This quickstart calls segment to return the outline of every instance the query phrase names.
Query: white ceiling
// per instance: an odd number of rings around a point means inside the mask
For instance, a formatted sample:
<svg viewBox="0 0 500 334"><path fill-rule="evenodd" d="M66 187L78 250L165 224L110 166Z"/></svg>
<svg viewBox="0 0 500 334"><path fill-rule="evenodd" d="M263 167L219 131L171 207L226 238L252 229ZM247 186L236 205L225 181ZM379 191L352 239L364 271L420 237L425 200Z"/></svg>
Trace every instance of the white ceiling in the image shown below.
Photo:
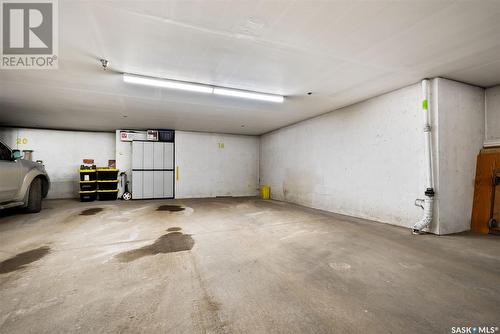
<svg viewBox="0 0 500 334"><path fill-rule="evenodd" d="M165 128L232 133L259 134L414 83L425 77L441 76L485 87L500 84L500 1L479 0L475 1L403 0L395 1L199 1L70 1L60 0L60 35L59 70L49 71L0 71L0 124L21 126L92 130L113 130L117 128ZM124 84L119 71L287 95L285 103L277 104ZM104 72L98 60L102 57L109 59L112 70Z"/></svg>

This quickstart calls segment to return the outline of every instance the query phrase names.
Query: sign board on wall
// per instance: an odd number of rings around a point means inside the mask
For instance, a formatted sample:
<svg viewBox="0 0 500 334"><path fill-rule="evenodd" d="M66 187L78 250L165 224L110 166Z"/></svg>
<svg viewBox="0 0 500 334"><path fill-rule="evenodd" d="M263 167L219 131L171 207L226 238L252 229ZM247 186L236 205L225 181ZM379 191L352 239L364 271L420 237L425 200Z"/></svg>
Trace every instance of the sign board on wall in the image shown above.
<svg viewBox="0 0 500 334"><path fill-rule="evenodd" d="M120 140L123 141L133 141L134 139L134 132L124 131L120 131Z"/></svg>
<svg viewBox="0 0 500 334"><path fill-rule="evenodd" d="M158 141L158 131L156 130L147 130L147 140L150 141Z"/></svg>

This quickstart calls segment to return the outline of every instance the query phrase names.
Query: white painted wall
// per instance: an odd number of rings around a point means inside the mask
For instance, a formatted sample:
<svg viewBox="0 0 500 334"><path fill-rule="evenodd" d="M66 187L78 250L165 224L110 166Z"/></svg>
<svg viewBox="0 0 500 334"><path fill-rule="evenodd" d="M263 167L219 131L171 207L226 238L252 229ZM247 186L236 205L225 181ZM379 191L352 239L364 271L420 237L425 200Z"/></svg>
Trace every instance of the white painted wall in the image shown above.
<svg viewBox="0 0 500 334"><path fill-rule="evenodd" d="M218 134L176 131L176 166L179 166L180 177L175 184L177 198L227 196L253 196L258 195L259 137L254 136ZM17 128L0 128L0 139L12 148L34 150L34 160L43 160L51 180L51 189L47 198L69 198L78 197L79 181L78 169L84 158L95 159L97 165L107 166L108 160L116 159L117 168L121 171L127 171L130 179L131 159L131 143L119 141L119 129L114 133L69 131ZM27 140L27 144L22 144L22 138ZM223 143L225 148L219 148L219 143ZM21 139L21 143L17 145L17 138ZM138 131L139 136L145 133Z"/></svg>
<svg viewBox="0 0 500 334"><path fill-rule="evenodd" d="M260 166L261 184L270 184L272 198L338 213L409 227L421 217L421 209L414 207L414 199L422 197L424 189L424 160L422 126L422 119L419 108L420 102L420 85L416 84L390 93L307 120L262 136Z"/></svg>
<svg viewBox="0 0 500 334"><path fill-rule="evenodd" d="M48 198L71 198L78 197L79 185L79 168L84 158L95 159L96 164L100 166L108 166L108 160L115 159L115 137L114 133L94 132L64 131L19 128L0 128L0 140L7 144L12 148L16 148L22 150L28 149L33 150L33 160L43 160L45 166L51 180L51 188L48 194ZM19 137L20 143L16 143ZM22 139L26 140L24 145Z"/></svg>
<svg viewBox="0 0 500 334"><path fill-rule="evenodd" d="M121 141L120 136L120 131L124 130L115 130L116 163L116 167L120 172L126 172L128 179L130 182L130 186L129 190L132 190L131 182L132 178L132 142L126 141ZM132 131L136 133L136 140L146 140L146 131L126 130L127 131ZM120 179L119 186L119 192L118 196L120 197L124 190Z"/></svg>
<svg viewBox="0 0 500 334"><path fill-rule="evenodd" d="M485 146L500 146L500 85L485 90L485 121L486 125L485 134Z"/></svg>
<svg viewBox="0 0 500 334"><path fill-rule="evenodd" d="M449 234L469 230L471 217L477 156L483 145L485 129L485 91L481 88L449 80L438 78L438 85L438 152L438 169L437 204L439 212L438 229L437 234Z"/></svg>
<svg viewBox="0 0 500 334"><path fill-rule="evenodd" d="M315 208L407 227L412 226L422 215L422 211L414 206L414 199L423 197L425 171L423 162L424 146L419 83L282 129L264 135L261 140L260 176L262 184L270 184L272 198L296 203ZM434 220L429 231L439 234L455 233L469 229L472 204L476 157L482 145L484 136L484 89L444 79L434 79L431 83L431 112L433 135L435 180L437 197Z"/></svg>
<svg viewBox="0 0 500 334"><path fill-rule="evenodd" d="M296 203L315 208L408 227L421 217L422 211L414 206L414 199L422 197L424 181L422 120L420 109L420 83L272 132L261 137L176 131L176 164L179 168L179 176L175 184L176 198L227 196L254 196L258 194L260 172L261 184L270 184L272 198ZM485 91L483 89L443 79L434 79L432 83L431 111L433 124L437 202L435 208L436 215L430 231L440 234L454 233L469 229L474 181L476 156L482 146L485 136L500 136L499 86ZM118 169L130 172L131 144L119 141L119 132L111 133L0 128L0 139L13 148L34 150L34 159L44 161L52 182L49 198L78 197L78 168L84 158L95 159L98 165L106 165L109 159L116 159ZM485 132L485 118L488 124Z"/></svg>
<svg viewBox="0 0 500 334"><path fill-rule="evenodd" d="M218 134L180 131L176 131L175 146L175 164L179 169L179 176L175 184L175 198L188 198L226 196L254 196L258 194L259 180L259 137L253 136Z"/></svg>

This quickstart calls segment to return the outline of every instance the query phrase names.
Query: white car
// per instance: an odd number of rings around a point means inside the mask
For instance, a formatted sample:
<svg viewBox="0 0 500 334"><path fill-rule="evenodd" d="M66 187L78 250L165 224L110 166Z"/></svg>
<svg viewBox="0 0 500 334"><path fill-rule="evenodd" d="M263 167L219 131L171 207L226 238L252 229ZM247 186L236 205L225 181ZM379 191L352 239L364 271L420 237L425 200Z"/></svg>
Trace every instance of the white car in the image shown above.
<svg viewBox="0 0 500 334"><path fill-rule="evenodd" d="M22 159L20 151L11 149L0 141L0 209L15 207L20 207L24 208L26 212L33 213L39 212L41 208L42 199L47 196L50 186L50 180L44 167L41 163L31 161Z"/></svg>

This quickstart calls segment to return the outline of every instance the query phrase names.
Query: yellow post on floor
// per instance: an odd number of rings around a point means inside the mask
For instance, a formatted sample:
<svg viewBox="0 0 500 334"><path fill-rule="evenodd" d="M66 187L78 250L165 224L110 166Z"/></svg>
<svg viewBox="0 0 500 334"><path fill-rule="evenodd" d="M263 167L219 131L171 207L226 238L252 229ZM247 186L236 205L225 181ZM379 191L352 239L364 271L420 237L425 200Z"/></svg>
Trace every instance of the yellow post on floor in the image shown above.
<svg viewBox="0 0 500 334"><path fill-rule="evenodd" d="M267 185L262 185L261 188L261 198L265 200L266 200L270 199L270 187Z"/></svg>

